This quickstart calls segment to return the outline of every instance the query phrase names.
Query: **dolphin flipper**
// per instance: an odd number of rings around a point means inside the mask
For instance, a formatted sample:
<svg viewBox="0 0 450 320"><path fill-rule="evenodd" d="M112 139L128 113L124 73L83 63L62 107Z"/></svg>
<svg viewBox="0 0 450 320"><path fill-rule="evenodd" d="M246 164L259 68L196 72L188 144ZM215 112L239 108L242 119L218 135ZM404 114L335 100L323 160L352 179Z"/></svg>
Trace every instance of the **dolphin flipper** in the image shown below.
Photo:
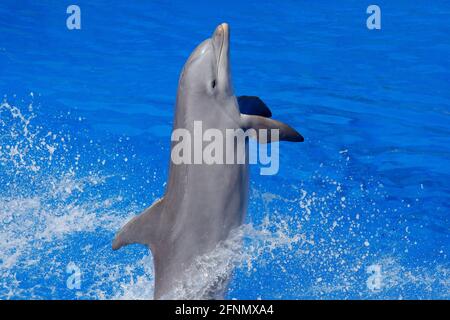
<svg viewBox="0 0 450 320"><path fill-rule="evenodd" d="M123 246L136 243L143 244L149 246L158 239L158 229L161 215L164 210L164 198L158 200L139 215L131 219L117 234L113 242L112 247L113 250L117 250Z"/></svg>
<svg viewBox="0 0 450 320"><path fill-rule="evenodd" d="M255 129L258 135L260 129L267 129L268 136L266 141L265 139L261 140L257 136L258 142L263 143L279 141L304 142L303 136L294 129L288 125L282 122L272 119L264 117L252 115L241 114L241 127L246 130L249 129ZM271 129L279 129L279 135L278 139L271 136Z"/></svg>
<svg viewBox="0 0 450 320"><path fill-rule="evenodd" d="M267 106L259 97L253 96L238 96L237 99L239 107L240 113L244 114L261 116L271 118L272 114L270 110Z"/></svg>

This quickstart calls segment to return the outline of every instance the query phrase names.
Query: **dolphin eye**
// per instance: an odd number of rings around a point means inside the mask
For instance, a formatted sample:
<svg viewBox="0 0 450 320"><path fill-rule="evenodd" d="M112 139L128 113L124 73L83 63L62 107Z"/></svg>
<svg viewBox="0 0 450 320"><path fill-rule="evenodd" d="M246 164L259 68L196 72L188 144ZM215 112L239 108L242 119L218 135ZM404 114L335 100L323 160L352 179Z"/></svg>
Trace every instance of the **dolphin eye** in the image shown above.
<svg viewBox="0 0 450 320"><path fill-rule="evenodd" d="M216 80L213 80L211 84L212 88L215 88L216 84Z"/></svg>

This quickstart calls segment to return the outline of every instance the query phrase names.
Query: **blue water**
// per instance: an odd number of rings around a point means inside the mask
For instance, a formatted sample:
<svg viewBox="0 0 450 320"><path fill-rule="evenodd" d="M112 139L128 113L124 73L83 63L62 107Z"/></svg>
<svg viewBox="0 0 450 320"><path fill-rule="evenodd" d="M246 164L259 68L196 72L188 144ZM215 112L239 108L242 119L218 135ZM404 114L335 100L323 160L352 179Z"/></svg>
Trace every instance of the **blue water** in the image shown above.
<svg viewBox="0 0 450 320"><path fill-rule="evenodd" d="M0 299L77 299L152 298L153 282L152 257L143 246L130 246L113 253L110 243L117 229L164 193L169 155L169 145L178 75L188 55L199 42L211 35L217 23L228 22L231 27L231 59L236 95L259 95L272 110L274 117L297 128L306 138L303 144L281 143L280 170L276 176L259 176L258 166L252 168L250 202L245 226L241 229L245 239L226 298L243 299L448 299L450 290L449 228L450 194L450 42L450 3L443 1L378 1L382 14L382 30L366 29L367 3L359 1L320 2L302 1L225 1L209 2L171 1L75 1L81 7L81 30L66 29L67 1L0 1L0 7L0 194ZM79 287L70 282L79 274Z"/></svg>

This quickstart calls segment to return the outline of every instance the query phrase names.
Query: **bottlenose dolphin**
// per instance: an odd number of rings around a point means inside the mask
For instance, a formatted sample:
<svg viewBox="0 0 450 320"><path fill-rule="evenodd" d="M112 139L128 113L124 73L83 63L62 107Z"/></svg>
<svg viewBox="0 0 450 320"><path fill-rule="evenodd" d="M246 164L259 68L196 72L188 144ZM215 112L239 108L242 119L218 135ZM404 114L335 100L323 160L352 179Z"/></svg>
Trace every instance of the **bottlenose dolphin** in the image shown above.
<svg viewBox="0 0 450 320"><path fill-rule="evenodd" d="M183 283L189 275L186 271L197 257L208 253L229 236L230 231L242 224L247 210L248 190L248 164L175 164L170 160L169 171L169 178L166 188L165 195L142 213L131 220L118 232L113 242L113 249L117 250L123 246L136 243L143 244L149 247L153 255L155 276L154 299L170 297L171 290ZM203 129L214 128L225 133L225 129L279 129L279 140L299 142L303 141L303 137L288 125L272 119L270 110L259 98L246 96L238 97L234 96L231 79L229 51L229 26L224 23L217 27L211 38L204 41L193 51L184 66L179 80L173 129L184 128L190 132L194 131L194 121L202 121ZM227 279L223 279L204 292L199 298L222 298Z"/></svg>

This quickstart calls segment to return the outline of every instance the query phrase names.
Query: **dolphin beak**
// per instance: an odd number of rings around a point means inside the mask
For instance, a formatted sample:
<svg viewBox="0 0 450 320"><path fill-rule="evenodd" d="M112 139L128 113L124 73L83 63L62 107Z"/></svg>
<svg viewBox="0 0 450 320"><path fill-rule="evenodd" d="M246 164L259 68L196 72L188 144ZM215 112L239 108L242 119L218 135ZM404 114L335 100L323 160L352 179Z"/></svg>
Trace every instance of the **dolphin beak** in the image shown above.
<svg viewBox="0 0 450 320"><path fill-rule="evenodd" d="M213 34L212 39L213 44L216 52L217 58L217 68L218 86L222 88L223 92L232 93L230 74L229 63L229 53L230 31L229 25L227 23L223 23L218 25Z"/></svg>
<svg viewBox="0 0 450 320"><path fill-rule="evenodd" d="M216 45L216 40L223 42L224 39L229 37L229 27L227 23L223 23L219 25L218 25L215 30L212 37L214 40L214 41Z"/></svg>
<svg viewBox="0 0 450 320"><path fill-rule="evenodd" d="M228 48L229 36L229 27L227 23L223 23L218 26L217 27L214 32L212 38L215 49L217 54L218 62L219 62L223 53L224 49L226 50Z"/></svg>

